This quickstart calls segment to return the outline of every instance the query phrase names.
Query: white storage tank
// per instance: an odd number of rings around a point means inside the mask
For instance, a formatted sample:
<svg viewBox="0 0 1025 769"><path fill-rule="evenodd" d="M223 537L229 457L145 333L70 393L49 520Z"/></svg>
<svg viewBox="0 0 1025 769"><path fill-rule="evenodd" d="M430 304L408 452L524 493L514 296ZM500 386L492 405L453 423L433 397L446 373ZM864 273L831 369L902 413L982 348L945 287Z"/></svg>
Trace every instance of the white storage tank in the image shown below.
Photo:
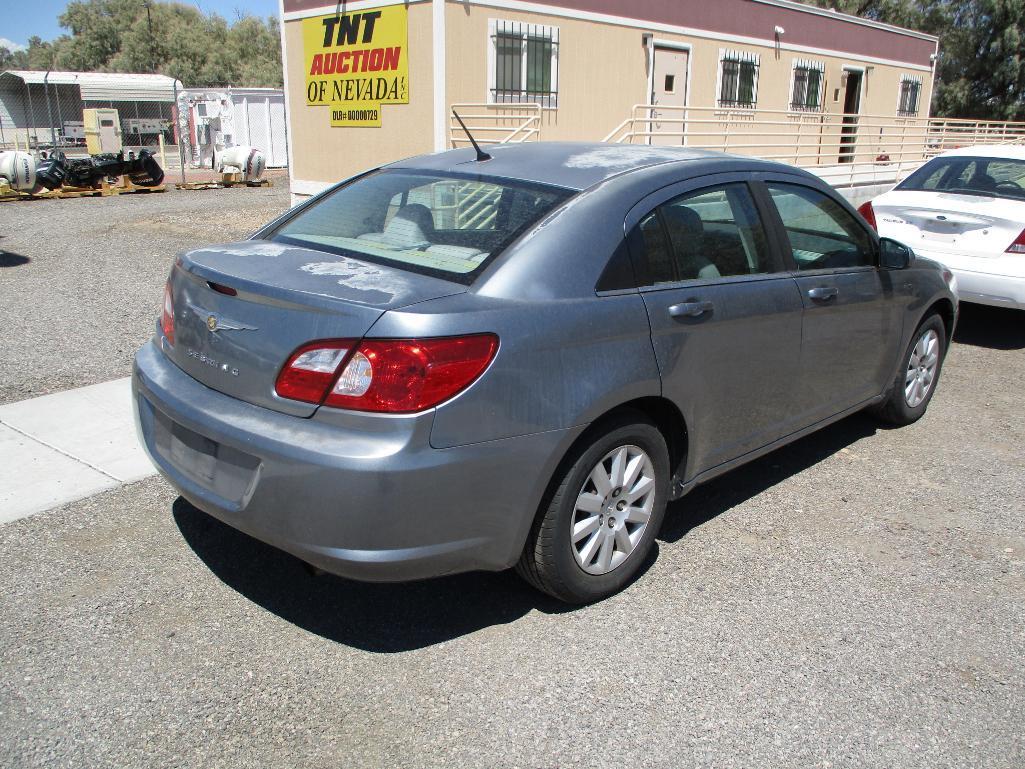
<svg viewBox="0 0 1025 769"><path fill-rule="evenodd" d="M222 151L216 155L215 166L220 173L229 174L240 173L243 181L256 181L260 179L265 169L265 155L258 149L251 146L236 146Z"/></svg>

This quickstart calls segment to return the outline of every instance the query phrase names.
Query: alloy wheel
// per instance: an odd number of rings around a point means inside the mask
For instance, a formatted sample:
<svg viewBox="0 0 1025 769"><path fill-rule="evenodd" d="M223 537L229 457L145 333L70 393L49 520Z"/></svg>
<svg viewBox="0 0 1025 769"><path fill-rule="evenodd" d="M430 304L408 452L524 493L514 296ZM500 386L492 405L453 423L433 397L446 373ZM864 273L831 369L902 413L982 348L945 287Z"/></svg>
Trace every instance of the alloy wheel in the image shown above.
<svg viewBox="0 0 1025 769"><path fill-rule="evenodd" d="M920 337L913 348L907 365L905 381L905 401L909 407L914 408L920 405L925 399L930 391L934 381L939 363L939 337L935 329L928 329Z"/></svg>
<svg viewBox="0 0 1025 769"><path fill-rule="evenodd" d="M570 541L577 564L588 574L599 575L608 573L619 567L634 551L644 534L654 505L656 488L654 467L650 457L644 450L633 444L614 448L592 469L579 492L571 519Z"/></svg>

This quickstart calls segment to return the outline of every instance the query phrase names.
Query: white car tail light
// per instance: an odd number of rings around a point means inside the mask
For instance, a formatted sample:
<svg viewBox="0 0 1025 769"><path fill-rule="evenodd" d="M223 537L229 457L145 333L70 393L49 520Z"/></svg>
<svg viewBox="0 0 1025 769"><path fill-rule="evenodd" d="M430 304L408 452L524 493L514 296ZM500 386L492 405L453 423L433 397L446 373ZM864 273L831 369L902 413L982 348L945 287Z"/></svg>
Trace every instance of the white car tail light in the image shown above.
<svg viewBox="0 0 1025 769"><path fill-rule="evenodd" d="M874 230L878 230L874 209L871 201L867 201L857 208L858 212Z"/></svg>
<svg viewBox="0 0 1025 769"><path fill-rule="evenodd" d="M280 396L344 409L391 413L412 413L430 408L452 397L476 381L490 363L498 349L498 337L492 334L476 334L467 336L425 339L373 340L326 340L305 345L294 352L278 376L275 390Z"/></svg>
<svg viewBox="0 0 1025 769"><path fill-rule="evenodd" d="M1011 245L1006 249L1006 253L1012 253L1025 254L1025 230L1023 230Z"/></svg>

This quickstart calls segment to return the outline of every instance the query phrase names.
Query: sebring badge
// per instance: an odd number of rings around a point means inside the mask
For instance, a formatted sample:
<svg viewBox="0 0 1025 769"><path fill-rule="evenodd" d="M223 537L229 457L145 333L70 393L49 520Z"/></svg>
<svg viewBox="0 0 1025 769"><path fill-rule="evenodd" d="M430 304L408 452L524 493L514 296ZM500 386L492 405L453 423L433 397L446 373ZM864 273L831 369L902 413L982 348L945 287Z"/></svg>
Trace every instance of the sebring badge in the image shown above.
<svg viewBox="0 0 1025 769"><path fill-rule="evenodd" d="M236 377L240 376L238 368L209 356L202 352L189 348L186 351L187 356L196 360L212 368L218 369L222 372Z"/></svg>

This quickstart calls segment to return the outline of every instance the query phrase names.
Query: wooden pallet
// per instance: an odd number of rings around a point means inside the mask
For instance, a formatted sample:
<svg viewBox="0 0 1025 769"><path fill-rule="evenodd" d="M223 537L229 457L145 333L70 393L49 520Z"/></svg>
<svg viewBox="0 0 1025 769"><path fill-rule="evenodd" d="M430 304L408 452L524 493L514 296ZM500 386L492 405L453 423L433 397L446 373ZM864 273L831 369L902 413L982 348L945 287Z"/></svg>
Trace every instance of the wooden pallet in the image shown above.
<svg viewBox="0 0 1025 769"><path fill-rule="evenodd" d="M5 182L0 181L0 202L20 200L34 200L45 199L47 195L41 194L32 194L19 191L13 189Z"/></svg>
<svg viewBox="0 0 1025 769"><path fill-rule="evenodd" d="M243 181L240 174L224 174L220 180L200 181L195 182L175 183L176 189L189 190L222 189L226 188L246 186L247 187L269 187L273 186L271 179L262 179L254 181Z"/></svg>
<svg viewBox="0 0 1025 769"><path fill-rule="evenodd" d="M145 193L159 193L167 191L164 184L151 187L147 187L135 185L127 177L123 177L116 183L112 184L103 179L99 187L81 187L63 186L57 189L44 191L34 194L25 193L13 190L6 184L0 183L0 201L15 200L68 199L86 197L104 197L124 194Z"/></svg>
<svg viewBox="0 0 1025 769"><path fill-rule="evenodd" d="M273 185L271 179L262 179L254 181L247 181L235 180L224 182L225 187L239 186L254 187L272 187Z"/></svg>
<svg viewBox="0 0 1025 769"><path fill-rule="evenodd" d="M166 191L167 187L163 184L152 186L142 186L132 183L128 177L122 177L119 183L112 187L116 190L116 194L135 194L162 193Z"/></svg>
<svg viewBox="0 0 1025 769"><path fill-rule="evenodd" d="M161 193L166 191L166 186L162 184L155 186L140 186L133 183L126 177L121 177L119 181L112 184L105 179L100 181L100 187L86 188L63 186L48 193L51 198L104 197L125 194L150 193Z"/></svg>

